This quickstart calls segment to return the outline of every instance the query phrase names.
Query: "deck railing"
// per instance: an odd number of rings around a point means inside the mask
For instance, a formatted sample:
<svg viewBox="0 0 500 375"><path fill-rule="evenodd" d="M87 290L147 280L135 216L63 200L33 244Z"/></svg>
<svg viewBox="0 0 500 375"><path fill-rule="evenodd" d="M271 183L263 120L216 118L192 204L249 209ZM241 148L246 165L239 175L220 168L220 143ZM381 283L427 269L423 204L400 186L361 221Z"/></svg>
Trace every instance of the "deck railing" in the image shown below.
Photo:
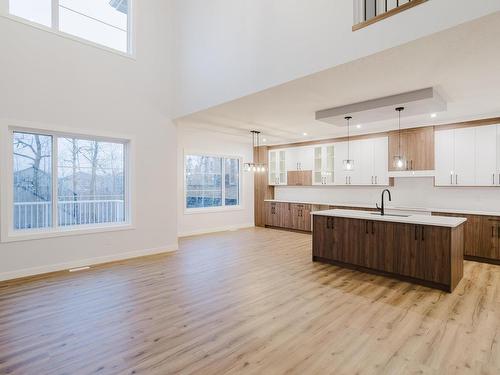
<svg viewBox="0 0 500 375"><path fill-rule="evenodd" d="M69 226L90 224L113 223L125 222L125 201L122 199L106 199L104 200L73 200L59 201L57 208L58 226ZM14 226L16 230L25 229L46 228L52 226L52 202L14 202Z"/></svg>

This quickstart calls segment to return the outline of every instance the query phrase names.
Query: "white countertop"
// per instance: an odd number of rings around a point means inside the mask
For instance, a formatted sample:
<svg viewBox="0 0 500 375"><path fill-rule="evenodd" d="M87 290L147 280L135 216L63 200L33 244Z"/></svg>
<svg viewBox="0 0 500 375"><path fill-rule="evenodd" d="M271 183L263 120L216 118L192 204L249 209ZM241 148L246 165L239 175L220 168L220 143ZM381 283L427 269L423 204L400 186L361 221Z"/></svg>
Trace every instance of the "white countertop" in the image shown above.
<svg viewBox="0 0 500 375"><path fill-rule="evenodd" d="M485 211L461 209L432 208L426 207L413 207L397 206L387 205L385 210L409 211L424 212L428 212L458 214L469 215L492 216L500 216L500 212L490 211ZM323 205L344 207L365 208L376 208L375 204L346 203L326 202L314 202L302 201L280 200L273 200L269 199L264 201L268 202L289 203L296 204L300 204Z"/></svg>
<svg viewBox="0 0 500 375"><path fill-rule="evenodd" d="M392 216L387 214L382 216L377 213L366 211L345 210L339 209L332 209L334 210L316 211L311 213L311 215L336 217L357 219L379 221L403 223L420 225L424 225L454 228L466 222L466 218L447 217L441 216L419 215L410 215L406 217L400 216Z"/></svg>

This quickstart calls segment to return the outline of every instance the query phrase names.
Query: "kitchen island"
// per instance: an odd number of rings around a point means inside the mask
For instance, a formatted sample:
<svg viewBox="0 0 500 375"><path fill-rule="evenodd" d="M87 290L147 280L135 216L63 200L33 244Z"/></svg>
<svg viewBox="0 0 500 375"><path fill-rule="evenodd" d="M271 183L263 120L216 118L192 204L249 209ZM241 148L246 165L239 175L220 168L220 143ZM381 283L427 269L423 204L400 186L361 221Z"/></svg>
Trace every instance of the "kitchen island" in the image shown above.
<svg viewBox="0 0 500 375"><path fill-rule="evenodd" d="M312 212L313 222L313 261L329 263L336 265L389 276L443 290L452 292L463 277L464 229L465 218L417 215L382 215L377 212L358 211L334 209L325 211Z"/></svg>

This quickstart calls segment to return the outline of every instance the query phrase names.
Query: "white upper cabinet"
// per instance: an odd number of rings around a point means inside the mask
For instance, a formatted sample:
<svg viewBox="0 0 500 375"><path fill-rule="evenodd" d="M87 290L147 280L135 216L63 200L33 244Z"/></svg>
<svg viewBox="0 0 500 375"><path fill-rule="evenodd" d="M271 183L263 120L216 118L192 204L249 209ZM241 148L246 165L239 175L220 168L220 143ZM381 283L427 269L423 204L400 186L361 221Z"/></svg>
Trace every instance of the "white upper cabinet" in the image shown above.
<svg viewBox="0 0 500 375"><path fill-rule="evenodd" d="M450 186L454 184L453 176L454 172L454 130L435 131L435 186Z"/></svg>
<svg viewBox="0 0 500 375"><path fill-rule="evenodd" d="M354 161L354 169L351 171L344 171L343 161L348 159L347 142L335 143L334 154L335 176L334 180L336 185L378 185L385 186L389 185L388 168L388 137L351 141L349 144L349 158Z"/></svg>
<svg viewBox="0 0 500 375"><path fill-rule="evenodd" d="M497 146L497 137L499 126L494 125L490 126L476 127L475 138L475 168L476 172L475 179L475 183L482 186L499 185L497 167L498 163Z"/></svg>
<svg viewBox="0 0 500 375"><path fill-rule="evenodd" d="M464 128L455 130L454 145L454 176L453 176L455 185L471 186L475 185L475 128Z"/></svg>
<svg viewBox="0 0 500 375"><path fill-rule="evenodd" d="M493 125L489 126L485 126L436 131L435 136L435 147L436 167L435 186L500 186L499 176L500 162L499 152L500 146L500 125Z"/></svg>
<svg viewBox="0 0 500 375"><path fill-rule="evenodd" d="M313 170L313 160L314 156L313 153L314 152L312 147L299 147L297 148L293 148L286 150L286 167L287 171L298 171Z"/></svg>
<svg viewBox="0 0 500 375"><path fill-rule="evenodd" d="M269 160L268 170L269 174L269 185L287 185L286 154L286 150L273 150L269 152L268 160Z"/></svg>
<svg viewBox="0 0 500 375"><path fill-rule="evenodd" d="M334 182L334 145L327 145L323 146L318 146L314 147L313 158L313 185L332 185Z"/></svg>
<svg viewBox="0 0 500 375"><path fill-rule="evenodd" d="M382 138L376 138L372 140L373 148L373 156L374 160L373 167L374 185L389 186L389 175L388 168L389 164L388 155L388 137L384 137Z"/></svg>

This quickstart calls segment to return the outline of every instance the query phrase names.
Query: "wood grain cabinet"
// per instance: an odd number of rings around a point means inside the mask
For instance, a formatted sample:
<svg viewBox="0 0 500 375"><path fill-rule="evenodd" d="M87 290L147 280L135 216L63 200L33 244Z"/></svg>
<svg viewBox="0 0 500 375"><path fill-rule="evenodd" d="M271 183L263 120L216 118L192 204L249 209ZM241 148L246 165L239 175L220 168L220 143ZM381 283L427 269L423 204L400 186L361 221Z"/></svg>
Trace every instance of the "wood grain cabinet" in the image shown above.
<svg viewBox="0 0 500 375"><path fill-rule="evenodd" d="M312 184L312 171L308 170L310 171L288 171L287 174L287 185L292 186L311 186Z"/></svg>
<svg viewBox="0 0 500 375"><path fill-rule="evenodd" d="M425 127L421 128L408 129L401 132L401 155L399 155L399 132L389 132L389 171L397 171L402 170L395 166L393 161L396 156L402 156L406 161L405 170L422 171L431 170L435 170L434 159L435 148L434 141L434 127Z"/></svg>
<svg viewBox="0 0 500 375"><path fill-rule="evenodd" d="M373 271L402 278L407 278L437 288L449 291L454 289L463 276L463 225L455 228L417 225L401 223L344 218L314 215L313 222L313 260L327 262L368 271Z"/></svg>
<svg viewBox="0 0 500 375"><path fill-rule="evenodd" d="M463 217L467 218L467 221L464 225L464 255L467 260L479 261L500 264L500 217L476 215L470 215L446 213L433 213L433 215L440 216Z"/></svg>
<svg viewBox="0 0 500 375"><path fill-rule="evenodd" d="M303 231L311 231L312 228L311 223L311 214L312 206L308 204L286 203L280 202L266 202L266 226Z"/></svg>

